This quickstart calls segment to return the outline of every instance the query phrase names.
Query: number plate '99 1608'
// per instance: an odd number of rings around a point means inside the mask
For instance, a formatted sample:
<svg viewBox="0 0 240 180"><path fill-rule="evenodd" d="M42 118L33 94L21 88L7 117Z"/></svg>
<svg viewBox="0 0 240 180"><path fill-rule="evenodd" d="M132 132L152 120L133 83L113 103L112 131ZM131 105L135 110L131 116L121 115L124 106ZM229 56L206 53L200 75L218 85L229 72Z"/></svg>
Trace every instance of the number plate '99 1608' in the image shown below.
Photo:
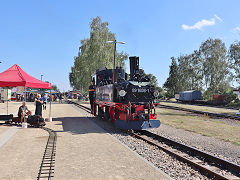
<svg viewBox="0 0 240 180"><path fill-rule="evenodd" d="M149 89L141 88L133 88L132 91L134 93L138 92L139 93L148 93L149 91Z"/></svg>

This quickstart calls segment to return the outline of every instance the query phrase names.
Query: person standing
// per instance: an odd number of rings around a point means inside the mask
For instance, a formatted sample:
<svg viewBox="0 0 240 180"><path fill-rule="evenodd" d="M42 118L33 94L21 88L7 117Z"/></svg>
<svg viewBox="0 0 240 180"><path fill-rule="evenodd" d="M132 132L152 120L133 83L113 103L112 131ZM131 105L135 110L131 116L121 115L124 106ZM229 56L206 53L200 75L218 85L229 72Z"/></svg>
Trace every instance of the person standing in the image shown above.
<svg viewBox="0 0 240 180"><path fill-rule="evenodd" d="M42 118L42 109L43 99L42 99L40 94L38 94L36 99L35 100L36 107L35 111L35 115L40 115Z"/></svg>
<svg viewBox="0 0 240 180"><path fill-rule="evenodd" d="M61 92L59 95L59 103L62 103L63 96Z"/></svg>
<svg viewBox="0 0 240 180"><path fill-rule="evenodd" d="M48 99L47 95L46 93L43 97L43 110L46 110L47 99Z"/></svg>
<svg viewBox="0 0 240 180"><path fill-rule="evenodd" d="M91 108L91 113L93 113L93 104L95 96L95 90L94 81L91 81L91 85L89 87L89 97Z"/></svg>

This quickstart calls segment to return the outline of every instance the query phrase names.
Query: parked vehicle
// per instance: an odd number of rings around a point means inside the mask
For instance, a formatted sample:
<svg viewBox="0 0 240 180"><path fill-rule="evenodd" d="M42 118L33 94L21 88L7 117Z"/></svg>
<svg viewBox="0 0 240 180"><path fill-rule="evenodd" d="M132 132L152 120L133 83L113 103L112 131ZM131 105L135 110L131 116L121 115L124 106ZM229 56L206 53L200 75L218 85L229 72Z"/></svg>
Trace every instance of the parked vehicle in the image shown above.
<svg viewBox="0 0 240 180"><path fill-rule="evenodd" d="M179 95L178 99L175 100L189 102L198 100L202 100L203 98L202 99L202 95L201 91L197 90L193 90L189 91L183 91L179 93Z"/></svg>

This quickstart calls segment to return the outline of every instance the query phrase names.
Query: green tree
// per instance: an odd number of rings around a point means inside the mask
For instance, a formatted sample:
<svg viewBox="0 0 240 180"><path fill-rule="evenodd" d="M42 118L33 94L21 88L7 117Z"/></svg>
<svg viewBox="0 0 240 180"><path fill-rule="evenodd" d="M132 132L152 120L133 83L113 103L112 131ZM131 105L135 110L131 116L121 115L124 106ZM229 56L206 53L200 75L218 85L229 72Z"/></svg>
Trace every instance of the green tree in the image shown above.
<svg viewBox="0 0 240 180"><path fill-rule="evenodd" d="M209 38L209 39L202 43L199 50L200 54L202 60L203 74L205 89L210 89L212 93L213 92L217 93L218 89L225 86L229 81L230 76L229 65L227 61L225 44L219 39L213 39Z"/></svg>
<svg viewBox="0 0 240 180"><path fill-rule="evenodd" d="M169 76L163 86L163 87L167 89L167 93L166 96L169 97L174 97L175 94L179 92L179 84L178 79L179 81L178 74L178 66L175 58L173 57L171 57L172 62L171 63L170 67Z"/></svg>
<svg viewBox="0 0 240 180"><path fill-rule="evenodd" d="M148 77L150 81L150 85L154 86L155 88L158 87L157 78L157 77L150 73L148 74L147 75L143 69L138 70L140 71L140 72L143 76L147 76Z"/></svg>
<svg viewBox="0 0 240 180"><path fill-rule="evenodd" d="M203 83L202 79L203 80L202 64L202 60L200 56L200 52L196 50L191 54L190 55L190 62L189 66L191 79L191 84L192 88L190 89L195 90L202 90Z"/></svg>
<svg viewBox="0 0 240 180"><path fill-rule="evenodd" d="M235 71L235 77L239 83L240 81L240 41L235 41L237 42L232 43L230 46L228 53L228 57L231 68Z"/></svg>
<svg viewBox="0 0 240 180"><path fill-rule="evenodd" d="M176 90L181 91L188 90L192 89L192 85L193 73L192 69L190 65L190 55L182 55L176 60L178 60L177 77L177 85L180 86L176 88ZM179 92L174 92L177 93Z"/></svg>
<svg viewBox="0 0 240 180"><path fill-rule="evenodd" d="M159 96L158 99L162 99L165 98L165 94L164 90L160 87L158 86L157 77L154 75L150 73L148 74L147 75L143 69L140 69L140 73L144 74L143 75L143 76L147 76L148 77L150 81L150 85L154 86L155 90L157 90L159 92Z"/></svg>
<svg viewBox="0 0 240 180"><path fill-rule="evenodd" d="M51 90L58 91L59 91L59 88L58 90L57 85L51 85Z"/></svg>
<svg viewBox="0 0 240 180"><path fill-rule="evenodd" d="M105 41L111 40L115 40L116 38L115 34L110 31L108 27L110 23L106 22L102 22L101 17L97 17L93 18L90 24L90 38L85 39L81 40L81 45L79 48L78 56L74 57L74 64L69 75L70 85L75 89L79 89L83 91L83 92L87 92L91 79L91 75L95 73L98 68L105 67L112 70L113 66L114 44L109 44ZM116 56L116 60L117 64L119 64L123 67L125 67L125 61L129 55L123 52L118 53L117 51Z"/></svg>

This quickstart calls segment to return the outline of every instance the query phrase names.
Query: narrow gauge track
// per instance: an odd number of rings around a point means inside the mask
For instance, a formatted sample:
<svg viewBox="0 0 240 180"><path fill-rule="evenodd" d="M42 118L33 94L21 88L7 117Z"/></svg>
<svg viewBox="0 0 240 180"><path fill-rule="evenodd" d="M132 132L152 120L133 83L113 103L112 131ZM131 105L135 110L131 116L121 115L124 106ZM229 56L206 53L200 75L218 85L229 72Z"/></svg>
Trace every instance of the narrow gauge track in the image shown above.
<svg viewBox="0 0 240 180"><path fill-rule="evenodd" d="M51 129L44 127L41 128L43 129L49 133L48 141L47 142L44 153L40 167L37 179L50 179L55 176L54 175L55 158L56 152L56 145L57 137L56 132Z"/></svg>
<svg viewBox="0 0 240 180"><path fill-rule="evenodd" d="M231 162L225 160L212 155L194 148L177 142L167 138L150 132L145 130L141 131L134 132L132 131L127 131L128 134L134 137L142 140L160 149L183 162L187 163L193 166L198 169L202 172L207 174L212 177L216 179L239 179L240 175L240 166ZM68 103L71 103L88 112L90 112L90 108L87 107L71 101L68 101ZM222 175L221 171L229 172L234 175L229 176L223 175ZM161 142L162 144L160 145L155 141ZM148 139L150 138L151 140Z"/></svg>
<svg viewBox="0 0 240 180"><path fill-rule="evenodd" d="M200 111L191 109L178 107L174 106L164 105L160 104L159 106L158 104L158 107L163 108L177 110L189 112L193 112L191 113L206 115L212 117L218 117L230 119L236 120L240 120L240 116L236 116L220 113L215 113L203 111Z"/></svg>

